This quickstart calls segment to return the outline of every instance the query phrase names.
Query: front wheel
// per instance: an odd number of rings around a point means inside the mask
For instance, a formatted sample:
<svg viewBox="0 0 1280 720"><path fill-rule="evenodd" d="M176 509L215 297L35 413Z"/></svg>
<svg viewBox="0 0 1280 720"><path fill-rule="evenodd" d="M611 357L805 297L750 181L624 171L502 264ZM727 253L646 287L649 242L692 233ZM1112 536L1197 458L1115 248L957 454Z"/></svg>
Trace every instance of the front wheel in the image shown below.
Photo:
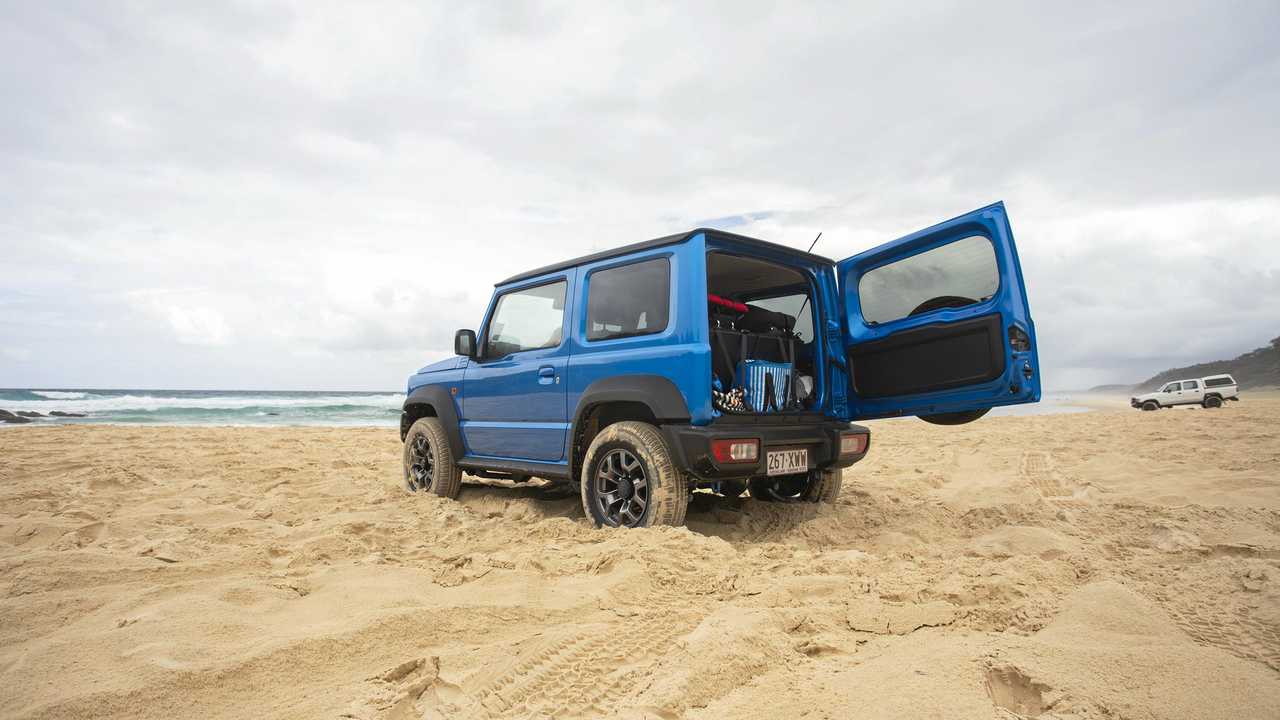
<svg viewBox="0 0 1280 720"><path fill-rule="evenodd" d="M1160 407L1158 403L1150 400L1143 403L1141 407L1143 411L1154 411L1159 409Z"/></svg>
<svg viewBox="0 0 1280 720"><path fill-rule="evenodd" d="M586 452L582 466L581 495L584 510L597 526L624 527L647 527L659 525L683 525L689 500L687 477L675 467L666 444L656 427L645 422L625 421L607 426L596 435Z"/></svg>
<svg viewBox="0 0 1280 720"><path fill-rule="evenodd" d="M443 497L456 498L460 490L462 474L455 462L445 429L437 417L424 417L415 421L405 436L402 459L405 485L410 492L430 492Z"/></svg>

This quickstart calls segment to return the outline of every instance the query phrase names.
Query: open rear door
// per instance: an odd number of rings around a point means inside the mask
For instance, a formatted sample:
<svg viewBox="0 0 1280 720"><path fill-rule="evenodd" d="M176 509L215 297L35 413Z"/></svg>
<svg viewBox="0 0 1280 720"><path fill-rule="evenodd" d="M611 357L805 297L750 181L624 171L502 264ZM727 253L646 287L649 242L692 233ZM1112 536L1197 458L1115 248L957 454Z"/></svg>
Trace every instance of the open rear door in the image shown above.
<svg viewBox="0 0 1280 720"><path fill-rule="evenodd" d="M978 418L990 407L1039 401L1041 390L1035 336L1014 241L1002 201L885 244L839 262L837 268L846 319L844 338L850 376L850 419L913 415L944 424L958 424Z"/></svg>

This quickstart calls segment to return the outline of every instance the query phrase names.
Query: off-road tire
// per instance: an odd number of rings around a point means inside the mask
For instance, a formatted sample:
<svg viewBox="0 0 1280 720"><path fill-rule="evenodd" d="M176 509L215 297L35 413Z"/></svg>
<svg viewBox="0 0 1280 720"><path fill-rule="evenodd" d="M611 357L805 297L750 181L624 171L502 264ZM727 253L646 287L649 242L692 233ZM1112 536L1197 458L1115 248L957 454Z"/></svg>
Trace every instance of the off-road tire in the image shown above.
<svg viewBox="0 0 1280 720"><path fill-rule="evenodd" d="M806 501L830 504L834 504L839 496L842 484L842 470L836 469L834 470L826 470L815 474L805 492L803 497Z"/></svg>
<svg viewBox="0 0 1280 720"><path fill-rule="evenodd" d="M1141 405L1141 409L1144 411L1154 411L1160 409L1160 405L1156 401L1148 400Z"/></svg>
<svg viewBox="0 0 1280 720"><path fill-rule="evenodd" d="M842 471L836 470L813 471L803 486L797 489L778 488L777 482L797 482L798 476L788 476L781 478L758 477L749 480L749 491L752 498L765 502L813 502L834 503L839 495L842 481Z"/></svg>
<svg viewBox="0 0 1280 720"><path fill-rule="evenodd" d="M748 483L744 480L723 480L719 482L719 490L721 495L727 498L738 498L748 490Z"/></svg>
<svg viewBox="0 0 1280 720"><path fill-rule="evenodd" d="M424 417L415 421L406 434L402 454L403 471L406 488L412 493L421 489L442 497L456 498L460 490L462 482L462 472L455 462L447 434L441 421L435 417ZM424 488L416 487L411 469L413 450L419 437L424 438L431 450L433 457L431 478L428 486Z"/></svg>
<svg viewBox="0 0 1280 720"><path fill-rule="evenodd" d="M1222 399L1218 396L1210 396L1205 398L1202 402L1203 407L1207 409L1214 408L1220 408L1223 404Z"/></svg>
<svg viewBox="0 0 1280 720"><path fill-rule="evenodd" d="M596 505L595 479L599 463L613 450L626 450L639 460L643 468L648 489L647 503L638 521L624 525L628 527L677 526L684 524L689 502L688 477L674 465L669 448L656 427L647 423L636 421L623 421L606 426L595 436L586 452L581 465L580 492L584 513L598 526L619 526L605 518Z"/></svg>

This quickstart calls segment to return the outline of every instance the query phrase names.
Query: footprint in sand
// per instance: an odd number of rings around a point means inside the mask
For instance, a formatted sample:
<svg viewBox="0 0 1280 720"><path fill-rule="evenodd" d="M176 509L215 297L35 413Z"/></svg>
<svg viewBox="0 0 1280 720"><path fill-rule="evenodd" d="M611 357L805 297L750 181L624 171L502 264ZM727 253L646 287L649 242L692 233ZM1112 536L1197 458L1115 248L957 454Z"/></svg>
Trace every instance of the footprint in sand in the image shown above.
<svg viewBox="0 0 1280 720"><path fill-rule="evenodd" d="M996 706L1013 713L1020 717L1038 717L1048 708L1044 699L1044 694L1050 687L1034 681L1019 669L1009 665L988 668L985 680L987 692Z"/></svg>

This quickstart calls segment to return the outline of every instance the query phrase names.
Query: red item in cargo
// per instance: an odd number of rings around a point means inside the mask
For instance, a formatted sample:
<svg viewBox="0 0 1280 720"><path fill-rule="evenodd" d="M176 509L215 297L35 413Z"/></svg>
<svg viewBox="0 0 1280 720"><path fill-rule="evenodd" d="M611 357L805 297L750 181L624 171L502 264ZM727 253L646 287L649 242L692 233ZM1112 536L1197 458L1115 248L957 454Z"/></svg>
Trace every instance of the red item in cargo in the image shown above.
<svg viewBox="0 0 1280 720"><path fill-rule="evenodd" d="M724 298L714 294L708 293L708 301L713 304L732 310L739 313L746 313L748 309L747 305Z"/></svg>

